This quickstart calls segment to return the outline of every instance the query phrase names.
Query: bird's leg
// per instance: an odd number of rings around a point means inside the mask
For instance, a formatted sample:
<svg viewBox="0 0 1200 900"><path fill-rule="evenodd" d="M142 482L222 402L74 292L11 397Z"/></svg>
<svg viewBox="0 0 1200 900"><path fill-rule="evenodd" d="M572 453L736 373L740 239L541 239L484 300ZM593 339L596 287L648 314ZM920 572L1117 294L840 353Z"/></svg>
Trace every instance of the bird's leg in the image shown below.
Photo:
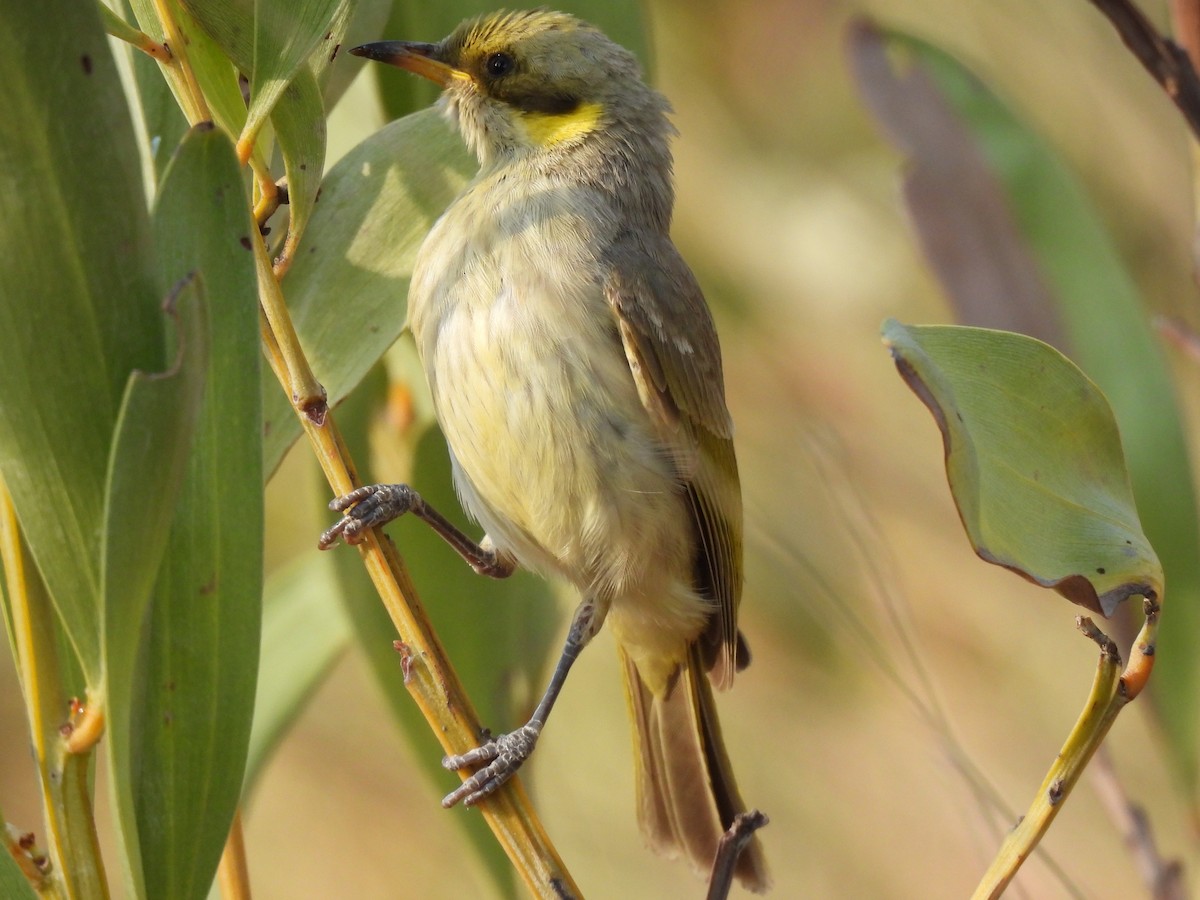
<svg viewBox="0 0 1200 900"><path fill-rule="evenodd" d="M511 557L494 547L487 536L479 543L475 542L424 500L414 489L404 484L376 484L364 486L331 501L330 508L345 514L336 524L321 535L318 544L321 549L327 549L335 544L340 535L349 543L358 543L367 529L384 525L410 512L429 524L476 572L495 578L507 578L515 569L515 562Z"/></svg>
<svg viewBox="0 0 1200 900"><path fill-rule="evenodd" d="M549 714L578 655L600 629L607 611L607 605L601 606L594 599L585 598L577 608L552 678L529 721L517 730L488 740L479 747L464 754L444 757L442 766L453 771L485 764L442 800L443 807L450 808L461 801L470 806L487 797L503 785L531 755Z"/></svg>

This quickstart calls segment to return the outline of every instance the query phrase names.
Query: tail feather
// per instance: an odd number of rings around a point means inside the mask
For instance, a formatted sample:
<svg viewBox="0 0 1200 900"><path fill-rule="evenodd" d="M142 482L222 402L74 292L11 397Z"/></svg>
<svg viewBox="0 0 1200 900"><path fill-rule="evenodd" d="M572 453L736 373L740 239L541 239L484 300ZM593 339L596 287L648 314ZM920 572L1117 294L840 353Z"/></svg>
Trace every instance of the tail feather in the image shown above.
<svg viewBox="0 0 1200 900"><path fill-rule="evenodd" d="M737 814L745 810L723 742L712 693L697 647L693 647L686 664L682 666L663 695L657 697L642 680L632 660L622 652L626 686L634 725L637 754L637 799L640 825L653 850L669 856L684 855L697 872L708 874L720 839ZM755 836L740 857L735 873L745 888L758 892L766 890L770 881L760 841Z"/></svg>

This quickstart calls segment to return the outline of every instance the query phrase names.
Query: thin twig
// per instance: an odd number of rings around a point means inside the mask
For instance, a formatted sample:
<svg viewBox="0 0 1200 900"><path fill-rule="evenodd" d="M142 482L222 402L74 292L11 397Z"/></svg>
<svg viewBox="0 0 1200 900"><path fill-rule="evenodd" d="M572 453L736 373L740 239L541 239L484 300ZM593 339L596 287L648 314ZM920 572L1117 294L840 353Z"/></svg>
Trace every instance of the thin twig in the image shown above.
<svg viewBox="0 0 1200 900"><path fill-rule="evenodd" d="M1189 894L1183 874L1182 863L1177 859L1167 860L1160 855L1147 814L1142 806L1132 801L1118 775L1106 749L1102 747L1094 759L1091 768L1092 782L1103 805L1120 832L1132 855L1152 900L1187 900Z"/></svg>
<svg viewBox="0 0 1200 900"><path fill-rule="evenodd" d="M1090 694L1081 714L1046 776L1027 812L1009 834L973 894L974 900L994 900L1002 894L1023 863L1038 845L1122 709L1142 691L1153 668L1160 608L1156 596L1143 597L1144 624L1131 651L1129 664L1121 671L1121 660L1114 643L1087 617L1076 619L1080 630L1100 646L1100 659Z"/></svg>
<svg viewBox="0 0 1200 900"><path fill-rule="evenodd" d="M69 753L60 728L67 710L58 641L51 625L55 616L49 594L25 543L6 485L0 477L0 569L6 582L8 625L14 661L24 697L34 757L39 776L46 829L44 837L52 864L47 874L46 897L108 897L108 885L96 830L89 782L92 759L90 753Z"/></svg>
<svg viewBox="0 0 1200 900"><path fill-rule="evenodd" d="M1129 0L1090 0L1109 19L1124 43L1160 85L1179 109L1195 136L1200 140L1200 80L1185 50L1173 41L1158 32L1148 18Z"/></svg>
<svg viewBox="0 0 1200 900"><path fill-rule="evenodd" d="M720 839L711 872L706 900L726 900L730 892L738 860L756 831L769 823L768 817L756 808L737 815L729 828Z"/></svg>
<svg viewBox="0 0 1200 900"><path fill-rule="evenodd" d="M1200 4L1195 0L1173 0L1169 3L1174 32L1177 40L1187 51L1194 68L1200 63Z"/></svg>
<svg viewBox="0 0 1200 900"><path fill-rule="evenodd" d="M218 880L222 900L251 900L250 882L240 808L235 813L218 868Z"/></svg>

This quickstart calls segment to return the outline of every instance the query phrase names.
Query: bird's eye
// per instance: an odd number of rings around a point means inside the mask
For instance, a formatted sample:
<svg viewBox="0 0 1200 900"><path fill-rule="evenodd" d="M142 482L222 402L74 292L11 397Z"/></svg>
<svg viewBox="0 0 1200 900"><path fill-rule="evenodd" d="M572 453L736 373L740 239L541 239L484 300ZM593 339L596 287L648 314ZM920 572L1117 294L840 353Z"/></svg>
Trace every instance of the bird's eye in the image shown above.
<svg viewBox="0 0 1200 900"><path fill-rule="evenodd" d="M506 52L496 52L489 55L486 60L485 64L488 75L494 78L498 78L509 74L515 69L516 65L514 57L510 54Z"/></svg>

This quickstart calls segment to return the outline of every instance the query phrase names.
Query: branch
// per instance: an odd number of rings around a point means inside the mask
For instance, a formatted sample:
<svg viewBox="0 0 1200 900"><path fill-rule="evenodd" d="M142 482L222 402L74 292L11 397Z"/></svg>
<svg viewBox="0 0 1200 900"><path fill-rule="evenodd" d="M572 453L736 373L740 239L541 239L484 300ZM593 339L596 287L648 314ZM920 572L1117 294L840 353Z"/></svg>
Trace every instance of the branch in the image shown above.
<svg viewBox="0 0 1200 900"><path fill-rule="evenodd" d="M1200 80L1186 52L1172 40L1158 33L1154 26L1130 0L1090 0L1108 18L1125 44L1160 85L1178 108L1195 136L1200 140Z"/></svg>
<svg viewBox="0 0 1200 900"><path fill-rule="evenodd" d="M712 868L706 900L726 900L730 891L739 857L757 830L770 823L768 817L756 808L737 815L729 828L720 839Z"/></svg>

